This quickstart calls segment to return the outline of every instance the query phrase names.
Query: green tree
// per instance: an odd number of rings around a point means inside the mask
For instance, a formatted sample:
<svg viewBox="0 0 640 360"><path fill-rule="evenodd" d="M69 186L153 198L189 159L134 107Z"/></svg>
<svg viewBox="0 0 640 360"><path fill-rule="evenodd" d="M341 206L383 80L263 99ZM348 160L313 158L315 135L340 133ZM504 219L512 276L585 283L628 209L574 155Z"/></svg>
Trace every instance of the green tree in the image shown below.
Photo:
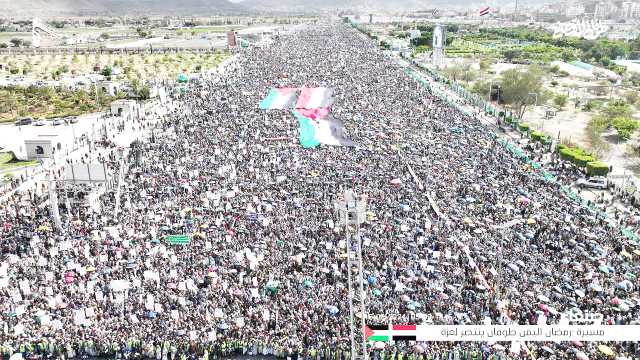
<svg viewBox="0 0 640 360"><path fill-rule="evenodd" d="M83 90L75 90L71 95L71 100L74 104L79 105L86 104L91 101L89 96L87 92Z"/></svg>
<svg viewBox="0 0 640 360"><path fill-rule="evenodd" d="M101 75L108 77L112 76L113 72L113 70L110 66L106 66L101 72Z"/></svg>
<svg viewBox="0 0 640 360"><path fill-rule="evenodd" d="M470 90L472 93L480 95L483 99L488 99L489 92L489 88L491 84L489 81L476 81L473 85Z"/></svg>
<svg viewBox="0 0 640 360"><path fill-rule="evenodd" d="M522 118L526 110L527 106L534 104L535 98L531 93L542 93L543 77L543 72L541 68L537 66L529 66L524 72L516 69L507 70L503 72L501 78L502 98L505 103L511 105L518 118Z"/></svg>
<svg viewBox="0 0 640 360"><path fill-rule="evenodd" d="M613 128L615 128L618 133L619 138L624 141L630 139L633 133L639 127L638 121L635 120L628 117L617 117L613 119L612 124Z"/></svg>
<svg viewBox="0 0 640 360"><path fill-rule="evenodd" d="M459 30L459 26L456 24L447 24L445 28L447 33L457 33Z"/></svg>
<svg viewBox="0 0 640 360"><path fill-rule="evenodd" d="M49 24L53 27L57 29L61 29L65 27L65 22L63 21L50 21Z"/></svg>
<svg viewBox="0 0 640 360"><path fill-rule="evenodd" d="M9 45L6 43L0 43L0 48L8 48Z"/></svg>
<svg viewBox="0 0 640 360"><path fill-rule="evenodd" d="M145 85L138 91L138 93L137 94L139 99L144 100L148 100L150 97L150 90L149 86Z"/></svg>
<svg viewBox="0 0 640 360"><path fill-rule="evenodd" d="M428 37L424 36L417 37L412 39L411 42L412 45L417 47L418 46L429 46L429 48L432 44L432 38L431 33Z"/></svg>
<svg viewBox="0 0 640 360"><path fill-rule="evenodd" d="M632 111L631 107L623 100L615 100L608 103L606 107L602 109L602 114L609 119L620 118L627 118L631 117Z"/></svg>
<svg viewBox="0 0 640 360"><path fill-rule="evenodd" d="M568 99L569 98L565 95L560 94L560 95L555 96L554 100L554 103L558 109L562 109L566 104Z"/></svg>
<svg viewBox="0 0 640 360"><path fill-rule="evenodd" d="M504 57L506 61L511 62L516 58L522 56L522 50L518 49L509 49L502 52L502 56Z"/></svg>
<svg viewBox="0 0 640 360"><path fill-rule="evenodd" d="M19 47L23 44L23 40L18 38L12 38L11 40L10 38L10 42L13 46L14 47Z"/></svg>

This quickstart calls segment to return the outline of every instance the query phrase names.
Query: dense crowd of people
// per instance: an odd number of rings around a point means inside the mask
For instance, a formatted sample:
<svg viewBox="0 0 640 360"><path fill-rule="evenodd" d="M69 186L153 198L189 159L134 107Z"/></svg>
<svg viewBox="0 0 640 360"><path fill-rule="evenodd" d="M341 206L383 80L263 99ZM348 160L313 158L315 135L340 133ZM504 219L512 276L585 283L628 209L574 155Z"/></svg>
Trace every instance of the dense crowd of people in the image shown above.
<svg viewBox="0 0 640 360"><path fill-rule="evenodd" d="M470 324L555 323L570 309L601 312L607 324L630 324L639 316L637 246L537 174L535 169L513 156L481 122L455 109L403 73L403 69L355 29L335 23L296 28L266 47L242 49L221 75L179 95L179 109L164 119L152 136L132 150L120 189L101 195L101 214L74 213L61 232L52 223L48 207L5 205L0 206L0 299L2 353L20 352L60 357L106 354L160 358L192 358L263 354L335 359L349 357L349 318L346 249L344 228L340 228L333 205L348 188L367 196L367 222L360 227L368 323ZM304 149L298 144L295 118L286 110L259 110L258 103L271 87L327 86L336 90L332 111L358 146ZM477 358L533 355L537 358L573 358L579 353L602 357L594 343L527 344L511 353L509 344L450 343L371 344L374 358ZM640 356L634 343L610 343L611 348L618 356ZM109 154L109 165L117 172L120 162Z"/></svg>

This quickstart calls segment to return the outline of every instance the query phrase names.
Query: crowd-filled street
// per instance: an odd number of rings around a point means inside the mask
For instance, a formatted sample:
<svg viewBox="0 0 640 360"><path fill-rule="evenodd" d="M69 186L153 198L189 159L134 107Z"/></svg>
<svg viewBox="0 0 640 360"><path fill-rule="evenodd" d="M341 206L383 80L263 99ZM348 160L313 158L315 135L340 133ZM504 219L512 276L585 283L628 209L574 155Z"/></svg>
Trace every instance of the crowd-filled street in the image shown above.
<svg viewBox="0 0 640 360"><path fill-rule="evenodd" d="M350 356L347 274L350 268L357 277L357 266L348 265L344 226L340 227L333 203L348 189L367 196L367 221L360 227L368 323L469 324L557 324L561 314L574 309L602 313L605 324L632 324L640 315L638 247L568 196L557 184L547 182L531 167L512 155L484 123L455 109L406 74L401 66L382 53L375 44L345 24L329 23L297 28L265 47L243 48L221 76L191 87L176 99L177 110L162 116L154 133L141 143L138 158L129 158L120 191L108 191L100 197L102 214L73 213L61 231L55 228L48 206L36 207L43 199L25 190L0 205L0 346L5 355L16 352L62 357L103 354L157 358L194 358L260 354L325 359ZM298 141L297 119L287 110L262 110L257 106L271 88L304 86L333 88L332 115L343 122L347 135L357 146L302 147ZM573 359L580 353L594 359L603 356L596 343L426 343L398 342L368 349L374 358L486 358L490 356ZM617 357L640 357L636 343L607 343ZM576 180L574 170L556 161L545 166L566 182ZM116 173L119 163L114 150L101 156ZM169 235L189 235L186 243L172 245Z"/></svg>

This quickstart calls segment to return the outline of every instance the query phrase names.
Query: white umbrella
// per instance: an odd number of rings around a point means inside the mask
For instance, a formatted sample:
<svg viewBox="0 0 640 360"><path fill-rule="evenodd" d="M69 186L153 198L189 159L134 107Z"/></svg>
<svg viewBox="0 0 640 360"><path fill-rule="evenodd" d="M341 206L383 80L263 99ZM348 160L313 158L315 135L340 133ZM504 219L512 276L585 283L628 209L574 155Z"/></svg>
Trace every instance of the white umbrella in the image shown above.
<svg viewBox="0 0 640 360"><path fill-rule="evenodd" d="M537 298L542 302L546 303L550 302L550 299L544 295L540 294Z"/></svg>
<svg viewBox="0 0 640 360"><path fill-rule="evenodd" d="M579 360L587 360L590 358L586 355L587 354L581 351L577 351L579 352L576 352L576 359Z"/></svg>

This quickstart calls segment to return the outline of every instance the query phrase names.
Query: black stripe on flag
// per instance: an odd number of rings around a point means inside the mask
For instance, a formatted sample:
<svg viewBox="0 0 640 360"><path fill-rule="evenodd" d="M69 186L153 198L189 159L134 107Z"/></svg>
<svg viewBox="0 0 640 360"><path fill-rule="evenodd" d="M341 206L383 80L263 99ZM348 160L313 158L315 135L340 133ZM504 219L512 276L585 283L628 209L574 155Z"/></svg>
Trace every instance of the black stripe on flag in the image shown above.
<svg viewBox="0 0 640 360"><path fill-rule="evenodd" d="M383 325L366 325L372 330L389 330L389 325L387 324Z"/></svg>
<svg viewBox="0 0 640 360"><path fill-rule="evenodd" d="M401 335L397 336L395 335L391 338L393 338L393 341L416 341L416 336L411 336Z"/></svg>

